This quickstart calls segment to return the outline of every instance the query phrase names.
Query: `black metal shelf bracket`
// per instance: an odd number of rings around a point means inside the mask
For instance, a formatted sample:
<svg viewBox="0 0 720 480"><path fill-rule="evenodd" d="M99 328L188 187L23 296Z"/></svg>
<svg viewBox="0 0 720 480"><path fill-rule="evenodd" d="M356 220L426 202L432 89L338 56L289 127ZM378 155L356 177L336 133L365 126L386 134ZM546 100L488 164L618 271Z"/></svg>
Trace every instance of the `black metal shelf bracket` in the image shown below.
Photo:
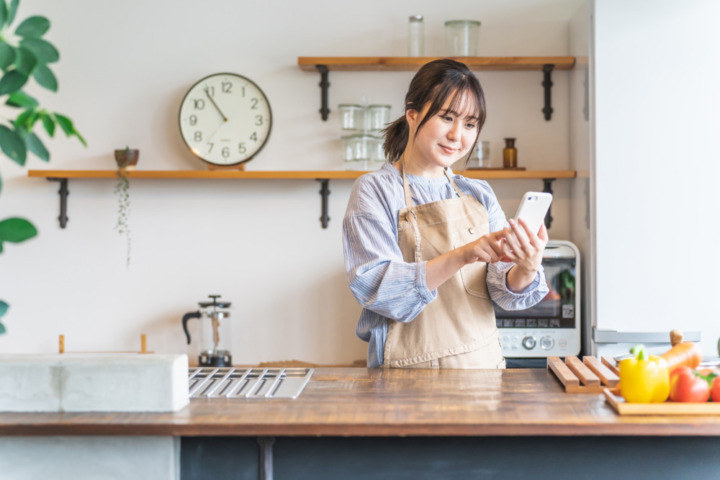
<svg viewBox="0 0 720 480"><path fill-rule="evenodd" d="M319 192L321 196L321 214L320 221L323 229L326 229L328 225L330 219L328 215L328 198L330 193L329 186L329 179L315 179L321 183L321 188Z"/></svg>
<svg viewBox="0 0 720 480"><path fill-rule="evenodd" d="M543 67L543 80L542 84L544 91L544 106L542 110L543 111L545 120L549 121L551 119L553 111L552 105L551 94L553 83L551 79L552 77L552 72L554 68L554 64L544 64Z"/></svg>
<svg viewBox="0 0 720 480"><path fill-rule="evenodd" d="M58 218L59 222L61 228L65 228L68 220L67 211L67 198L69 194L68 185L68 178L52 178L50 177L46 179L49 181L56 181L60 182L60 188L58 192L60 199L60 214Z"/></svg>
<svg viewBox="0 0 720 480"><path fill-rule="evenodd" d="M552 182L556 180L555 178L543 178L543 192L553 194L552 187ZM545 218L545 225L548 230L550 229L552 224L553 218L551 214L551 207L550 207Z"/></svg>
<svg viewBox="0 0 720 480"><path fill-rule="evenodd" d="M327 65L316 65L317 70L320 72L321 78L319 85L321 89L321 106L320 110L321 116L323 121L326 121L328 118L330 110L328 106L328 89L330 85L328 78L328 73L329 71Z"/></svg>

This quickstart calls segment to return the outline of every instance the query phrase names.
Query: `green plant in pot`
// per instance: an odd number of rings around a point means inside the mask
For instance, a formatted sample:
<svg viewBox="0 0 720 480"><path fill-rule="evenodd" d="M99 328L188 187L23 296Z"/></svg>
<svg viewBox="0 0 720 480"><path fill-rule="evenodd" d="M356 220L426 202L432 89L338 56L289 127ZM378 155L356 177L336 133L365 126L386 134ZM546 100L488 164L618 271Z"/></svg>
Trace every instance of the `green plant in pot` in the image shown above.
<svg viewBox="0 0 720 480"><path fill-rule="evenodd" d="M133 170L137 164L139 157L139 150L127 147L124 149L119 149L114 151L116 163L118 167L117 174L118 179L114 191L118 199L118 219L114 228L118 230L119 234L124 235L126 240L126 268L129 269L131 260L131 232L129 223L130 205L130 187L126 172Z"/></svg>
<svg viewBox="0 0 720 480"><path fill-rule="evenodd" d="M69 137L75 136L84 146L85 141L68 117L41 107L37 100L24 92L23 88L31 79L45 89L56 92L58 88L58 82L49 65L59 60L59 51L43 37L50 27L49 19L41 16L31 16L13 26L20 0L0 1L0 100L4 105L4 115L0 122L0 149L4 155L19 165L24 167L29 152L44 161L49 161L51 155L40 139L33 131L39 122L49 137L53 137L58 126ZM38 235L33 224L24 218L12 217L0 221L0 253L2 253L4 242L19 243ZM0 318L8 311L8 304L0 300ZM0 322L0 334L5 333L5 327ZM0 177L0 191L3 185Z"/></svg>

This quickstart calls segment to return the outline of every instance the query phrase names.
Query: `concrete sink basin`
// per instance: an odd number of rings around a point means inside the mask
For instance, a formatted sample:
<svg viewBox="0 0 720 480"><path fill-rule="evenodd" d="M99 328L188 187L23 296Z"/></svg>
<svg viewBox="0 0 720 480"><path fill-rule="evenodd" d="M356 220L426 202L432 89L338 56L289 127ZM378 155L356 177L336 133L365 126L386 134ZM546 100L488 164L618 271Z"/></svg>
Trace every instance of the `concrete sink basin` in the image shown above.
<svg viewBox="0 0 720 480"><path fill-rule="evenodd" d="M146 354L69 354L40 355L28 354L0 354L0 411L25 412L167 412L181 410L188 402L188 360L186 355Z"/></svg>

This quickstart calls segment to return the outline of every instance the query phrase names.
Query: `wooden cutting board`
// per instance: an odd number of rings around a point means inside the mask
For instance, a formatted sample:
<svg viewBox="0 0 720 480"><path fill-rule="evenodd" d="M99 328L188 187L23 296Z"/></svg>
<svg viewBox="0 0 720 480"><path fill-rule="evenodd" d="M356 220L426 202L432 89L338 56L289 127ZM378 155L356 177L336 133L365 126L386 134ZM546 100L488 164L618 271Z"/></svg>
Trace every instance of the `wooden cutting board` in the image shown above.
<svg viewBox="0 0 720 480"><path fill-rule="evenodd" d="M547 367L558 379L567 393L602 393L605 388L615 388L619 382L618 371L611 360L604 358L600 360L592 356L584 356L582 362L577 356L567 356L564 362L558 357L547 357Z"/></svg>
<svg viewBox="0 0 720 480"><path fill-rule="evenodd" d="M720 402L688 403L677 402L649 403L628 403L620 396L614 394L608 389L604 389L603 393L608 404L620 415L720 415Z"/></svg>

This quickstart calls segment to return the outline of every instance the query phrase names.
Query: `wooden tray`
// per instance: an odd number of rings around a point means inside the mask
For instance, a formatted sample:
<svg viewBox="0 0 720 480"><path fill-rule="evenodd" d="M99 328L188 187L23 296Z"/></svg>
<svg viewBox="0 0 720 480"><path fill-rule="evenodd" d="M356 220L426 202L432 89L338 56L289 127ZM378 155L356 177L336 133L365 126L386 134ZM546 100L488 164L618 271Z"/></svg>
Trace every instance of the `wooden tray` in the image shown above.
<svg viewBox="0 0 720 480"><path fill-rule="evenodd" d="M608 389L604 389L603 392L607 402L619 415L720 415L720 402L691 403L669 402L644 404L642 403L628 403L620 396L616 395Z"/></svg>
<svg viewBox="0 0 720 480"><path fill-rule="evenodd" d="M565 358L564 362L558 357L547 357L547 368L555 374L567 393L602 393L607 387L614 388L619 384L618 372L613 360L603 357L601 361L592 356L585 356L581 362L577 356L570 356Z"/></svg>

